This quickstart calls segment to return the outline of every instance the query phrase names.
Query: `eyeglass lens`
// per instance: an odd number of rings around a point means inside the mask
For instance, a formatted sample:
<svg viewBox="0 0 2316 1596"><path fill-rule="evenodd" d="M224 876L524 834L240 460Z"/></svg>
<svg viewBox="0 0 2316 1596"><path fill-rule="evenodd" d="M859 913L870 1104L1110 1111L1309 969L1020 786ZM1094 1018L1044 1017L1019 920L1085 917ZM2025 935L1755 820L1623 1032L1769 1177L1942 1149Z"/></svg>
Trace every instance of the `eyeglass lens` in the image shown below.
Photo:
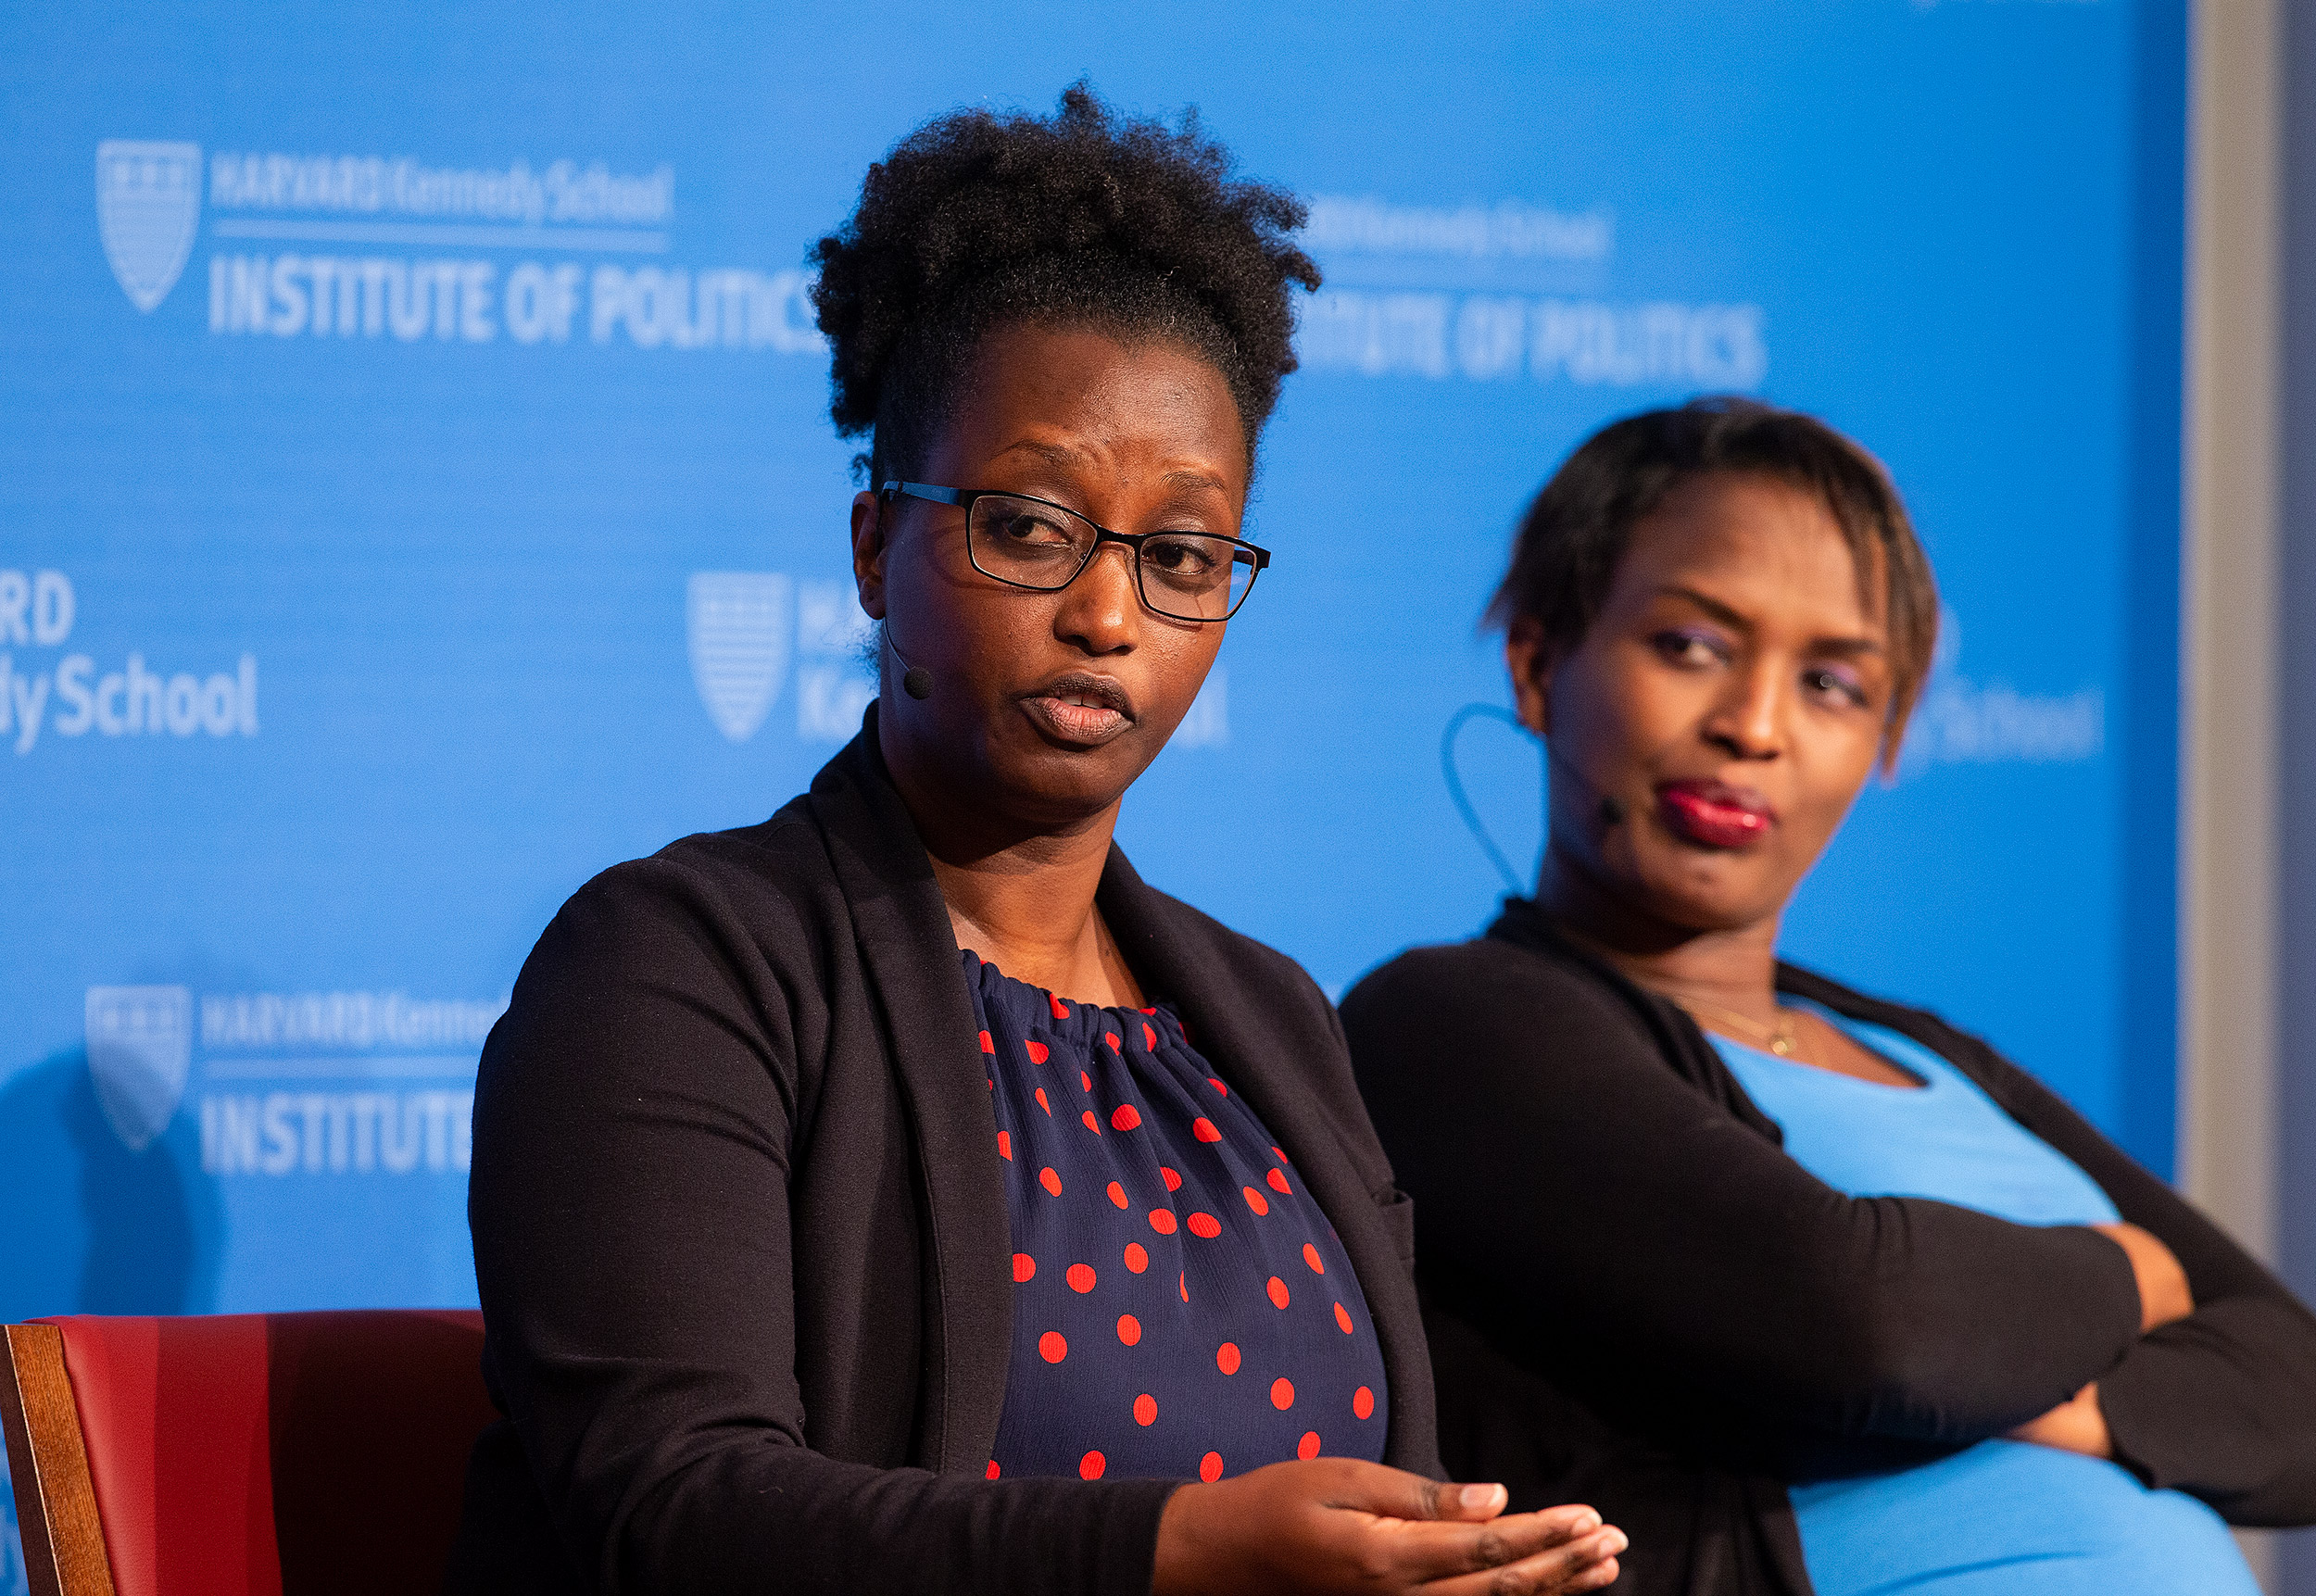
<svg viewBox="0 0 2316 1596"><path fill-rule="evenodd" d="M975 565L988 575L1022 586L1049 591L1067 586L1089 559L1099 538L1095 525L1056 507L1001 495L988 495L974 500L968 522L969 549ZM1256 573L1252 552L1227 540L1190 533L1166 533L1149 537L1139 548L1137 579L1143 599L1154 611L1177 619L1210 622L1228 618L1243 598Z"/></svg>

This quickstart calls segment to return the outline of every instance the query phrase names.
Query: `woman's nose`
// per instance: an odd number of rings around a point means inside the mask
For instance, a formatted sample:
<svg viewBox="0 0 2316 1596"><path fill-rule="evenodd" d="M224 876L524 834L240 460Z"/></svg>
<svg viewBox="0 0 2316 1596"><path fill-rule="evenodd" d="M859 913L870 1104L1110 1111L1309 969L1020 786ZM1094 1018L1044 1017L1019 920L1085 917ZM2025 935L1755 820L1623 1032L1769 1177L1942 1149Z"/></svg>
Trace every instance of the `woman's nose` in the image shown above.
<svg viewBox="0 0 2316 1596"><path fill-rule="evenodd" d="M1096 656L1129 650L1133 646L1139 602L1135 582L1133 549L1122 545L1106 543L1098 547L1085 568L1062 594L1055 622L1057 635Z"/></svg>
<svg viewBox="0 0 2316 1596"><path fill-rule="evenodd" d="M1790 696L1785 690L1782 674L1773 669L1758 668L1737 675L1706 727L1707 735L1726 748L1735 757L1751 760L1776 759L1783 751Z"/></svg>

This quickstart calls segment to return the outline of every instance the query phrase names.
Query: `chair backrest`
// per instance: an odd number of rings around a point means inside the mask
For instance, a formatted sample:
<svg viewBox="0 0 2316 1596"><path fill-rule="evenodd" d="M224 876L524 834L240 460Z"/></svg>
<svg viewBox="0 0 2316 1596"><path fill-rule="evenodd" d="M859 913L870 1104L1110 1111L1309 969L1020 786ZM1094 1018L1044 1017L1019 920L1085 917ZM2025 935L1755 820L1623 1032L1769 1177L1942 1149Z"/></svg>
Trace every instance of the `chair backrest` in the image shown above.
<svg viewBox="0 0 2316 1596"><path fill-rule="evenodd" d="M481 1315L453 1311L363 1311L170 1318L74 1316L6 1326L9 1369L0 1397L33 1596L303 1596L308 1592L409 1596L437 1589L459 1515L468 1451L494 1414L480 1381Z"/></svg>

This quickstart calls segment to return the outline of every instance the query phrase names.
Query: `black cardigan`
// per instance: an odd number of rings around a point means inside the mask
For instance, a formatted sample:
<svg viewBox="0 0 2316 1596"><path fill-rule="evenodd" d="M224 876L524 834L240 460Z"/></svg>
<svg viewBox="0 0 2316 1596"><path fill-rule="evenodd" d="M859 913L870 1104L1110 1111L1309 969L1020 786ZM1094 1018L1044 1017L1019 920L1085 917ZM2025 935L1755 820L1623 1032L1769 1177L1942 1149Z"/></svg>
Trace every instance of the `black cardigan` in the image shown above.
<svg viewBox="0 0 2316 1596"><path fill-rule="evenodd" d="M2031 1076L1929 1013L1869 999L1806 971L1781 965L1779 989L1907 1035L1957 1065L2023 1126L2085 1169L2127 1219L2161 1238L2186 1267L2197 1312L2143 1338L2133 1273L2119 1248L2083 1227L2026 1227L1926 1199L1850 1198L1821 1184L1781 1150L1781 1137L1685 1012L1557 936L1533 904L1515 900L1483 940L1405 953L1362 981L1341 1006L1360 1083L1401 1182L1416 1200L1425 1312L1438 1384L1443 1458L1456 1477L1505 1480L1516 1509L1582 1499L1631 1535L1620 1589L1643 1593L1808 1591L1787 1482L1910 1461L2008 1431L2096 1379L2120 1460L2151 1484L2191 1492L2242 1526L2316 1521L2316 1321L2272 1275Z"/></svg>
<svg viewBox="0 0 2316 1596"><path fill-rule="evenodd" d="M1148 1595L1158 1518L1172 1482L983 1478L1000 1421L1012 1344L1009 1226L986 1079L953 933L922 845L877 754L874 709L864 730L797 798L755 828L688 838L598 876L567 903L537 943L483 1053L475 1107L470 1217L486 1332L485 1377L505 1418L476 1443L447 1588L451 1592L1001 1591ZM1412 1276L1413 1222L1359 1101L1337 1016L1298 965L1144 885L1114 849L1099 888L1099 908L1137 979L1177 1005L1216 1072L1257 1111L1341 1235L1377 1325L1390 1380L1389 1462L1437 1474L1430 1379Z"/></svg>

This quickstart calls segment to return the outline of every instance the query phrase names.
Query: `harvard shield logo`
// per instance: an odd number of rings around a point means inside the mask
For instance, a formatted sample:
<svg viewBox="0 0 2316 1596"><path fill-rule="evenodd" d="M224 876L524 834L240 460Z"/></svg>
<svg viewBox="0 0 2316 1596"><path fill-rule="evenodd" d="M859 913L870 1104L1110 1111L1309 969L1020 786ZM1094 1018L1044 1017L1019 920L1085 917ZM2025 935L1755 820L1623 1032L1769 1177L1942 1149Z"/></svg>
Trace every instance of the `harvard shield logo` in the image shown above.
<svg viewBox="0 0 2316 1596"><path fill-rule="evenodd" d="M760 726L783 685L788 661L792 609L790 578L777 572L694 572L687 584L686 619L689 659L696 685L712 721L729 741L745 743Z"/></svg>
<svg viewBox="0 0 2316 1596"><path fill-rule="evenodd" d="M132 1151L141 1151L165 1129L175 1112L186 1083L191 1049L192 1008L189 990L182 987L107 987L88 988L85 997L85 1039L88 1066L101 1110L120 1141Z"/></svg>
<svg viewBox="0 0 2316 1596"><path fill-rule="evenodd" d="M108 261L120 286L140 311L150 312L167 295L184 268L195 235L200 204L200 150L195 144L107 140L98 145L96 159L96 205L100 233Z"/></svg>

